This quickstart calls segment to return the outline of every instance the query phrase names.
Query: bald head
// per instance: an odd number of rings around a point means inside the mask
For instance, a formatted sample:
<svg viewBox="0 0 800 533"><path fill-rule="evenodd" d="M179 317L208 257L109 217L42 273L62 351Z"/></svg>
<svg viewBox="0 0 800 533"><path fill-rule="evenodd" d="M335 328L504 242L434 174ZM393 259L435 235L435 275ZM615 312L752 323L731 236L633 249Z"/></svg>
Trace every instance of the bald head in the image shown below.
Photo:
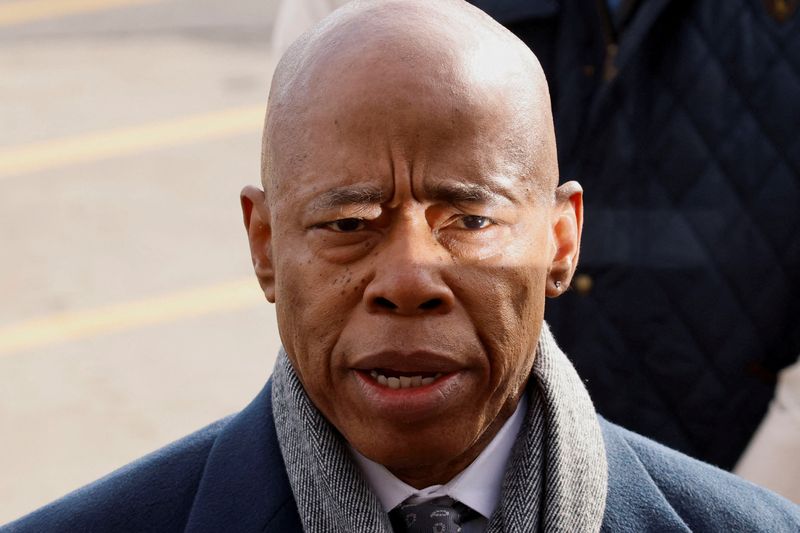
<svg viewBox="0 0 800 533"><path fill-rule="evenodd" d="M262 149L262 181L270 199L280 196L281 183L291 174L301 171L316 149L345 141L353 133L376 140L382 136L390 140L413 130L418 142L445 148L454 138L473 135L475 142L488 136L502 147L512 171L530 177L531 191L541 196L556 189L558 172L548 88L540 64L524 43L481 11L460 0L355 0L333 13L293 44L278 64L271 88ZM320 127L333 124L335 135L319 135ZM406 142L403 150L413 150L413 142ZM372 145L367 149L380 150L380 146Z"/></svg>
<svg viewBox="0 0 800 533"><path fill-rule="evenodd" d="M377 0L353 2L321 23L292 46L277 69L271 93L264 139L264 191L246 186L241 197L254 266L267 299L275 303L281 339L309 398L354 448L416 488L446 483L475 459L515 409L530 375L541 328L545 296L557 296L569 283L577 260L582 216L582 191L573 181L557 188L556 152L547 86L537 60L520 41L479 11L457 0ZM393 378L432 376L433 381L416 389L392 389ZM402 374L380 382L378 370Z"/></svg>

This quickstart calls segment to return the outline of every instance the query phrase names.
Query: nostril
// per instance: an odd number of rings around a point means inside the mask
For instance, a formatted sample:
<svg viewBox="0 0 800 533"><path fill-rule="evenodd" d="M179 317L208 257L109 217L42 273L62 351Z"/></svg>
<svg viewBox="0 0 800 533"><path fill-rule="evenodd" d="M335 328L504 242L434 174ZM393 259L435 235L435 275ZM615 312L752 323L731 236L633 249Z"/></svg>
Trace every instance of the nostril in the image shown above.
<svg viewBox="0 0 800 533"><path fill-rule="evenodd" d="M380 307L387 309L393 310L397 308L397 305L385 298L381 297L376 297L374 300L374 304Z"/></svg>
<svg viewBox="0 0 800 533"><path fill-rule="evenodd" d="M437 298L432 299L428 300L419 305L419 308L425 310L432 310L438 308L443 303L441 299Z"/></svg>

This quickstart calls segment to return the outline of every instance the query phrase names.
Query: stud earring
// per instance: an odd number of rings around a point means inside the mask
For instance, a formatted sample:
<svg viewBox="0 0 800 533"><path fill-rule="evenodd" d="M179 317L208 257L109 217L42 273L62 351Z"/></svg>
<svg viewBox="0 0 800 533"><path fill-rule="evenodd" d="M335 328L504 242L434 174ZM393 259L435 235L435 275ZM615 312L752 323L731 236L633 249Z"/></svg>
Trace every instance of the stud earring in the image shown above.
<svg viewBox="0 0 800 533"><path fill-rule="evenodd" d="M555 288L560 291L562 286L562 282L559 280L555 280L554 283Z"/></svg>

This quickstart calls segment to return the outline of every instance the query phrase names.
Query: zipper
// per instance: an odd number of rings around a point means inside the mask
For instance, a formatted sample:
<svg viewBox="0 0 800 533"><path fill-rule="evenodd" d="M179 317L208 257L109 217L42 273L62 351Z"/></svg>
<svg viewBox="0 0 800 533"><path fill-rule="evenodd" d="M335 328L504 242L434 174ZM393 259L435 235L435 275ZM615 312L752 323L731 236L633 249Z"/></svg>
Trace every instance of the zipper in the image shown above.
<svg viewBox="0 0 800 533"><path fill-rule="evenodd" d="M601 24L600 24L605 44L605 52L603 68L603 80L606 82L612 81L618 74L618 69L616 65L616 61L618 54L620 37L619 33L628 23L634 15L642 0L622 0L616 13L612 13L609 7L607 0L596 0L596 4Z"/></svg>
<svg viewBox="0 0 800 533"><path fill-rule="evenodd" d="M606 0L596 0L596 5L600 20L602 33L605 49L605 53L603 63L603 78L604 82L610 82L617 76L618 70L615 63L619 49L618 34L612 19L612 15Z"/></svg>

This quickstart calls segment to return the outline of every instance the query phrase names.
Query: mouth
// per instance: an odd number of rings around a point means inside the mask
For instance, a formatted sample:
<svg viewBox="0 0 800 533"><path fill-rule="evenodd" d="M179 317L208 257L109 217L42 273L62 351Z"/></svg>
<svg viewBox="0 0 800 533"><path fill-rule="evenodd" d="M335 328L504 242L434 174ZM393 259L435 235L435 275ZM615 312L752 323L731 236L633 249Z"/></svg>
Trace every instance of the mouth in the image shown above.
<svg viewBox="0 0 800 533"><path fill-rule="evenodd" d="M350 382L356 385L355 392L363 408L368 410L378 419L394 425L417 424L422 421L435 419L443 413L458 408L464 401L472 383L470 375L461 365L449 358L426 354L394 354L363 358L356 367L350 369L355 380Z"/></svg>
<svg viewBox="0 0 800 533"><path fill-rule="evenodd" d="M357 357L351 362L349 369L354 380L347 382L355 385L354 393L363 408L368 410L379 419L396 424L412 424L439 416L444 412L457 408L466 398L474 383L474 377L465 364L456 356L424 350L386 351Z"/></svg>
<svg viewBox="0 0 800 533"><path fill-rule="evenodd" d="M433 373L431 372L403 372L386 369L373 369L367 373L371 379L379 385L391 389L408 389L424 387L432 384L438 379L442 377L444 373L438 372Z"/></svg>
<svg viewBox="0 0 800 533"><path fill-rule="evenodd" d="M452 374L457 373L462 369L460 365L450 357L446 355L423 351L413 351L411 352L382 352L362 357L351 368L366 382L381 389L389 389L393 390L425 388L445 380Z"/></svg>

